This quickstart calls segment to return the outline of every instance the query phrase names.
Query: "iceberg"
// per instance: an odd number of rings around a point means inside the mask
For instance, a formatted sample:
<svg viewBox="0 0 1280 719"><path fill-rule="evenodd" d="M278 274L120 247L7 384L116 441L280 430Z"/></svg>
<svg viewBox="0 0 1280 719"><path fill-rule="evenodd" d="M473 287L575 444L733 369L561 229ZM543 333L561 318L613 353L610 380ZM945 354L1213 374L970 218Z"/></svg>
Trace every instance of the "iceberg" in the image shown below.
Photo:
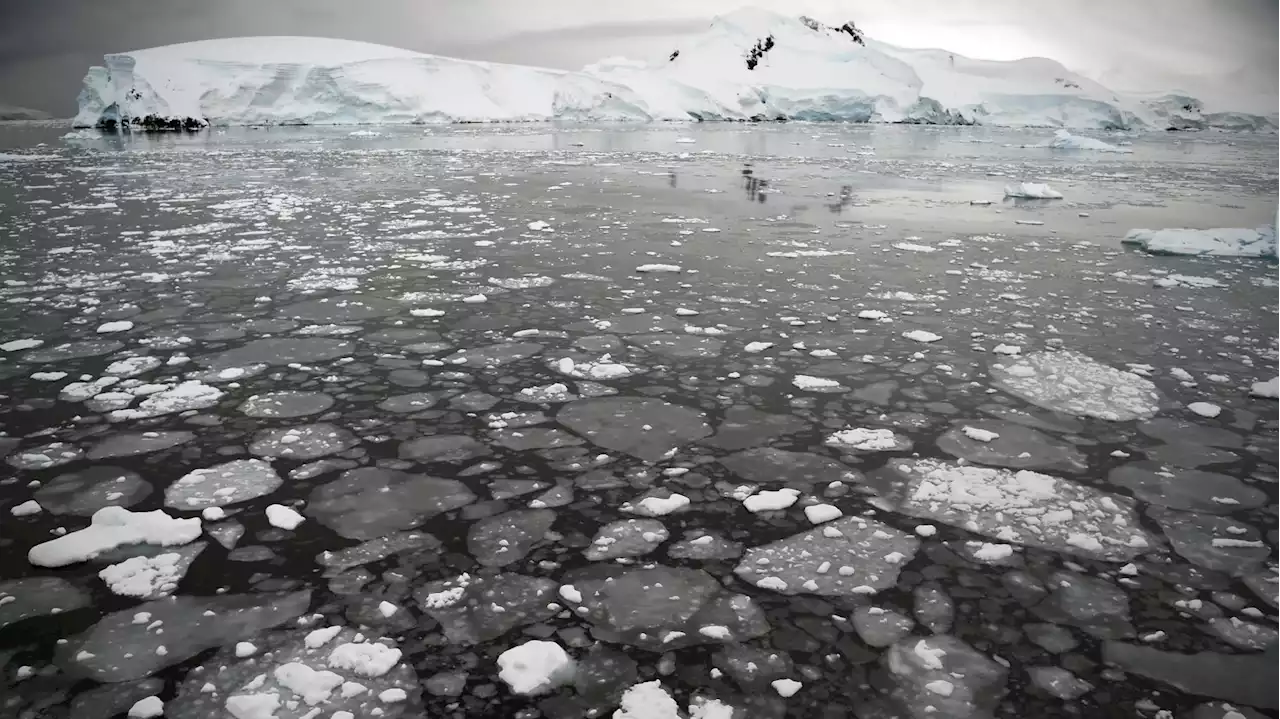
<svg viewBox="0 0 1280 719"><path fill-rule="evenodd" d="M360 42L310 37L243 37L201 41L104 55L104 64L88 69L78 100L75 126L109 129L175 130L234 125L377 124L536 121L787 120L986 125L1094 129L1187 129L1212 125L1197 109L1196 100L1155 102L1117 94L1047 58L1032 58L1007 62L970 59L944 50L909 50L866 38L851 22L836 26L757 9L742 9L716 18L706 31L672 53L646 62L611 57L575 71L465 60ZM1221 112L1217 125L1251 129L1269 126L1265 118Z"/></svg>

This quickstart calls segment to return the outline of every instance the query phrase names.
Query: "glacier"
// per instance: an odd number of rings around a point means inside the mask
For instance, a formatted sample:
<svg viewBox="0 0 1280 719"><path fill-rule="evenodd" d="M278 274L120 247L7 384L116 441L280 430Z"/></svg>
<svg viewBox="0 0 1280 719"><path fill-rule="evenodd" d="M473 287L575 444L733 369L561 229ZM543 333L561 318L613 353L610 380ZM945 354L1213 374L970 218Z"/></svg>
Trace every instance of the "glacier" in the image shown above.
<svg viewBox="0 0 1280 719"><path fill-rule="evenodd" d="M1086 129L1275 129L1275 119L1241 113L1206 113L1195 98L1174 95L1143 98L1118 94L1050 59L1036 58L1008 61L976 60L942 50L905 49L867 38L850 23L838 27L749 7L716 18L707 31L668 56L645 62L612 57L574 71L458 59L355 41L299 37L246 37L200 41L105 55L103 65L91 67L84 78L74 125L107 129L197 129L209 126L555 121L608 122L781 120L984 125Z"/></svg>

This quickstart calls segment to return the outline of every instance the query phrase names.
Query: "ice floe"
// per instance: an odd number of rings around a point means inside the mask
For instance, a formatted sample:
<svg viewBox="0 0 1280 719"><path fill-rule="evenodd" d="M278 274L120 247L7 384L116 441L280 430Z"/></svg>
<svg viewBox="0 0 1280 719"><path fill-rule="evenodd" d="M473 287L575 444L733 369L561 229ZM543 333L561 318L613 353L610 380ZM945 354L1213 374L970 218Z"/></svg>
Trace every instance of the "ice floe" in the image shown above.
<svg viewBox="0 0 1280 719"><path fill-rule="evenodd" d="M1082 354L1066 351L1032 353L1010 364L994 364L990 372L998 387L1037 406L1072 414L1114 421L1150 418L1160 410L1161 396L1151 381L1132 373L1121 371L1099 363Z"/></svg>
<svg viewBox="0 0 1280 719"><path fill-rule="evenodd" d="M1000 541L1046 548L1065 553L1112 561L1126 560L1153 549L1151 539L1139 523L1132 500L1042 473L960 465L932 459L892 461L889 466L906 481L900 498L893 502L895 510L912 517L938 521Z"/></svg>

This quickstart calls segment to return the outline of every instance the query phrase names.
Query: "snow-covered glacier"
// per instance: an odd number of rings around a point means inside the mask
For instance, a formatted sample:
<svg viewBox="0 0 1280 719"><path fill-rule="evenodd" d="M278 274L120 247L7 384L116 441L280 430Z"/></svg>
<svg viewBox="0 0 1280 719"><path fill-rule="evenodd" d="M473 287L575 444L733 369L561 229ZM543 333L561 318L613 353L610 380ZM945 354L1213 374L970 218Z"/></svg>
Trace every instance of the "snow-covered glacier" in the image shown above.
<svg viewBox="0 0 1280 719"><path fill-rule="evenodd" d="M208 125L357 124L517 121L796 120L1057 127L1092 129L1184 129L1214 125L1193 99L1174 96L1146 99L1119 95L1049 59L1035 58L1006 62L976 60L940 50L909 50L868 39L850 23L839 27L756 9L744 9L717 18L707 31L668 56L645 62L610 57L576 72L451 58L360 42L304 37L249 37L202 41L108 55L85 76L75 125L85 127L201 128ZM1267 118L1230 112L1221 119L1235 129L1275 127Z"/></svg>

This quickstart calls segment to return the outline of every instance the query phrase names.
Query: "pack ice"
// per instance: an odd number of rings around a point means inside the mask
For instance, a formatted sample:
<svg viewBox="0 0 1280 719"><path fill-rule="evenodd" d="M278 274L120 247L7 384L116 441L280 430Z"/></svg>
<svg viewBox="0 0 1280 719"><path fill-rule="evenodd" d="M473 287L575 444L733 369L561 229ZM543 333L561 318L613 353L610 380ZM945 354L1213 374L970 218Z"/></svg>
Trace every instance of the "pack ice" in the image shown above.
<svg viewBox="0 0 1280 719"><path fill-rule="evenodd" d="M1123 96L1044 57L1004 62L972 59L942 50L905 49L867 38L853 23L827 25L815 20L748 8L717 17L706 32L676 50L644 62L610 57L576 72L457 59L359 42L303 37L244 37L202 41L104 55L104 65L91 67L84 78L75 124L80 127L196 128L209 125L421 123L465 121L613 121L778 119L1091 128L1179 128L1187 123L1164 103ZM1268 119L1240 115L1247 126L1270 126Z"/></svg>

